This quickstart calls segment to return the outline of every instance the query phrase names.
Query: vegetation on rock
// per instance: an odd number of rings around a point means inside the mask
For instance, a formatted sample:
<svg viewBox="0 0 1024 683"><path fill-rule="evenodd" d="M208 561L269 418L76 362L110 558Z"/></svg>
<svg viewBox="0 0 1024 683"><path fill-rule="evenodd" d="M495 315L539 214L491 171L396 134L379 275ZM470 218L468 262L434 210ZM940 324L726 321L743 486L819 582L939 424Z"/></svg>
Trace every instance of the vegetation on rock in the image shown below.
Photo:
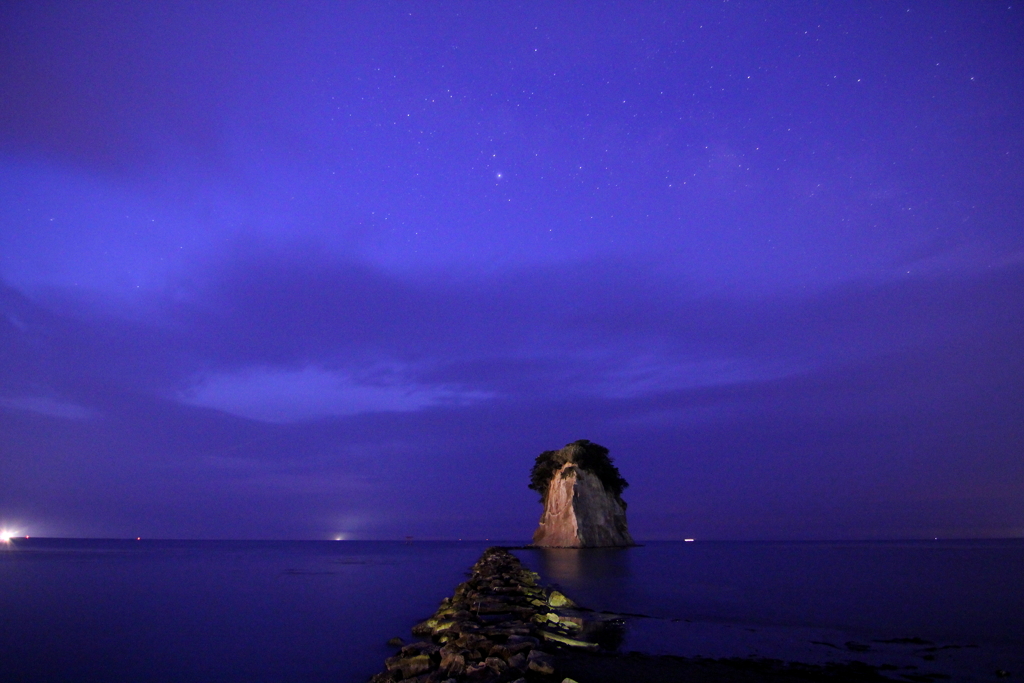
<svg viewBox="0 0 1024 683"><path fill-rule="evenodd" d="M628 482L624 479L608 454L609 450L601 445L583 439L571 443L559 450L542 452L535 460L531 473L531 482L529 487L539 493L543 502L555 472L567 463L572 463L579 468L592 473L597 476L606 490L621 500L622 491L628 486Z"/></svg>

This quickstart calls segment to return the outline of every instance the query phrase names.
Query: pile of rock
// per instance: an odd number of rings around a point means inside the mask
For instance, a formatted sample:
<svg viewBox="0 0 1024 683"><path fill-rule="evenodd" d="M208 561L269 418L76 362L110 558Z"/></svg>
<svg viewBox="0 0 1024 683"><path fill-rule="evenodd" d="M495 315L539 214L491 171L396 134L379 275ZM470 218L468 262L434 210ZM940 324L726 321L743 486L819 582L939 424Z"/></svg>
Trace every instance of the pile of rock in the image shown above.
<svg viewBox="0 0 1024 683"><path fill-rule="evenodd" d="M544 649L558 646L596 650L598 645L582 639L581 634L589 631L588 625L572 602L558 591L549 591L537 585L539 575L522 567L518 559L502 548L489 548L474 566L469 580L459 585L451 598L445 598L434 616L412 628L412 634L425 640L407 645L385 662L386 671L370 678L372 683L408 680L424 683L458 683L464 681L479 683L524 683L528 680L555 680L553 658Z"/></svg>

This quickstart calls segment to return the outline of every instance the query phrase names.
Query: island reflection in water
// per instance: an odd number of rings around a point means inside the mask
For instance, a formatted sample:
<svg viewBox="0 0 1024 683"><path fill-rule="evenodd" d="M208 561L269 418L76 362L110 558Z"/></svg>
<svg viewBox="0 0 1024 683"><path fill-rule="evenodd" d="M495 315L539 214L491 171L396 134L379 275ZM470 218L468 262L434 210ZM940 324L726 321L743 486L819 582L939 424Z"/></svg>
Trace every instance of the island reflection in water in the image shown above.
<svg viewBox="0 0 1024 683"><path fill-rule="evenodd" d="M599 611L603 609L590 587L627 586L631 581L630 557L629 548L538 548L525 551L534 555L528 559L524 554L525 564L534 566L541 576L544 583L563 592L581 607ZM626 631L626 623L617 615L607 613L600 615L588 612L576 614L584 619L583 630L575 636L583 640L596 643L604 650L618 650L622 644Z"/></svg>
<svg viewBox="0 0 1024 683"><path fill-rule="evenodd" d="M1014 671L1022 668L1021 622L1024 606L1021 571L1024 543L1021 539L950 541L793 541L771 542L709 541L696 543L656 541L624 549L516 549L522 562L583 607L624 618L624 637L619 650L714 658L755 656L822 665L857 660L873 666L914 667L921 675L951 676L954 681L988 680L996 670Z"/></svg>
<svg viewBox="0 0 1024 683"><path fill-rule="evenodd" d="M586 584L607 582L628 583L631 577L630 558L630 548L532 548L523 552L535 554L539 562L539 572L546 582L557 585L568 591L585 590ZM579 599L570 593L569 597Z"/></svg>

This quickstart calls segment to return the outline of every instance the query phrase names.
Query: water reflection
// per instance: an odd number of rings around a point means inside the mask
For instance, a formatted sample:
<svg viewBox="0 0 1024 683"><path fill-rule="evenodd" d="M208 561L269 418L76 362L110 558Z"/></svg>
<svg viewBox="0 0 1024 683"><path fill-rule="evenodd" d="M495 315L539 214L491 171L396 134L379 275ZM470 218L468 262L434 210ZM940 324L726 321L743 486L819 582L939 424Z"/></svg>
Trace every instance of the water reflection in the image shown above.
<svg viewBox="0 0 1024 683"><path fill-rule="evenodd" d="M611 590L623 597L622 603L628 604L630 577L630 553L628 548L589 548L581 549L559 548L537 548L521 552L521 558L526 564L540 573L544 582L562 590L582 607L603 610L610 608L599 596ZM602 650L614 651L619 649L626 634L626 622L609 614L599 615L589 611L576 613L585 620L581 632L573 636L585 641L597 643Z"/></svg>
<svg viewBox="0 0 1024 683"><path fill-rule="evenodd" d="M537 554L540 562L540 574L548 581L570 587L583 587L585 584L627 580L630 574L629 558L630 553L628 548L539 548L531 551Z"/></svg>

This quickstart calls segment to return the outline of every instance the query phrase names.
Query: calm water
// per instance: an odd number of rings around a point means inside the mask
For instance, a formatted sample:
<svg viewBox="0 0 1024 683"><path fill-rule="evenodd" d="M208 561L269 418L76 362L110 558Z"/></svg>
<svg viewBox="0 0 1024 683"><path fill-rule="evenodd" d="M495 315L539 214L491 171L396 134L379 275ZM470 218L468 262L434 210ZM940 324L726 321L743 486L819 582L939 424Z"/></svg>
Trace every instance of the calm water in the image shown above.
<svg viewBox="0 0 1024 683"><path fill-rule="evenodd" d="M0 681L150 682L205 681L285 682L365 681L391 652L383 643L433 611L441 598L449 594L488 543L84 541L29 539L0 550ZM807 661L863 661L894 664L909 672L950 674L956 680L994 680L996 668L1024 677L1024 541L893 543L657 543L619 551L515 551L522 560L588 608L647 616L629 617L621 649L709 656L766 656ZM915 637L935 644L876 642Z"/></svg>
<svg viewBox="0 0 1024 683"><path fill-rule="evenodd" d="M620 650L719 657L758 656L816 663L856 661L900 667L890 675L934 673L949 675L955 680L996 680L996 670L1010 670L1015 679L1024 678L1024 540L810 543L651 543L641 548L621 550L516 551L525 563L586 606L602 610L644 614L651 618L631 618ZM911 639L930 642L878 642Z"/></svg>

